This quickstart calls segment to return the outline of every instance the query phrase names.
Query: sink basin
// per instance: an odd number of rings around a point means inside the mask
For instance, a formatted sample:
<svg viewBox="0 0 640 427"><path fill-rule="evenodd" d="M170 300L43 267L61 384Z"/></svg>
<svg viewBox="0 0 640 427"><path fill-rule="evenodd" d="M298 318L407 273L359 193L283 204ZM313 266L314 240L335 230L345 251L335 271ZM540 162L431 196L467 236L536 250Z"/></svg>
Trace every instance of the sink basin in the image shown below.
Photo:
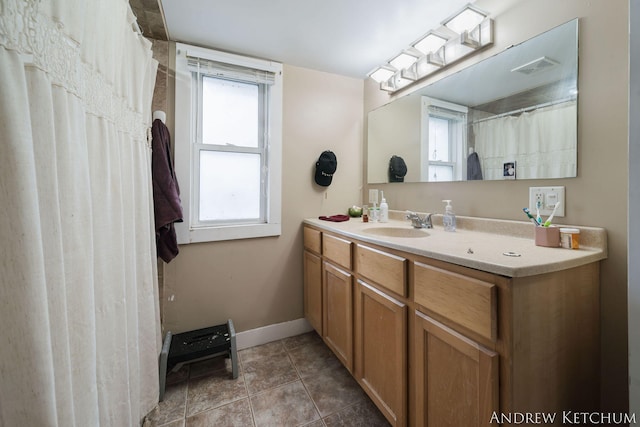
<svg viewBox="0 0 640 427"><path fill-rule="evenodd" d="M387 237L412 238L425 237L429 235L425 229L408 228L394 227L376 227L364 230L363 229L363 233L376 236Z"/></svg>

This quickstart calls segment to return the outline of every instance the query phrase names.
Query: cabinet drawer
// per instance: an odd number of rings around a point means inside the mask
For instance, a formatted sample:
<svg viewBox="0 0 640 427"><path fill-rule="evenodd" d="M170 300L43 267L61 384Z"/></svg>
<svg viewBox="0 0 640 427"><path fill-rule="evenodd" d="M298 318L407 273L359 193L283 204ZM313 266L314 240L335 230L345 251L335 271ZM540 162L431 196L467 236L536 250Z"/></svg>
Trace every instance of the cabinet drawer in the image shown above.
<svg viewBox="0 0 640 427"><path fill-rule="evenodd" d="M323 250L322 252L325 257L342 266L350 270L352 269L351 256L351 250L352 242L330 235L324 234L323 237Z"/></svg>
<svg viewBox="0 0 640 427"><path fill-rule="evenodd" d="M317 253L321 253L321 232L317 230L308 227L304 227L304 236L303 234L304 242L304 247L309 250L313 251Z"/></svg>
<svg viewBox="0 0 640 427"><path fill-rule="evenodd" d="M497 287L493 284L420 263L416 262L414 271L415 301L419 305L493 341L497 340Z"/></svg>
<svg viewBox="0 0 640 427"><path fill-rule="evenodd" d="M402 296L406 296L406 259L371 248L361 245L357 245L356 267L356 271L363 276L380 285Z"/></svg>

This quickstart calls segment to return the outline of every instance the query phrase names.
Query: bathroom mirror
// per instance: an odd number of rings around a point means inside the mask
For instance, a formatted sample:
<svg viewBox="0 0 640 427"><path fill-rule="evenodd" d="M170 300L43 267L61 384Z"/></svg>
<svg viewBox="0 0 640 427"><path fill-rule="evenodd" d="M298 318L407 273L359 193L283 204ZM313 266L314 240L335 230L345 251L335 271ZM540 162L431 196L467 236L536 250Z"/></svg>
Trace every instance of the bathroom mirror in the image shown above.
<svg viewBox="0 0 640 427"><path fill-rule="evenodd" d="M368 183L522 179L541 179L575 177L577 169L577 117L578 23L577 19L548 31L382 106L368 113ZM397 170L389 171L392 163Z"/></svg>

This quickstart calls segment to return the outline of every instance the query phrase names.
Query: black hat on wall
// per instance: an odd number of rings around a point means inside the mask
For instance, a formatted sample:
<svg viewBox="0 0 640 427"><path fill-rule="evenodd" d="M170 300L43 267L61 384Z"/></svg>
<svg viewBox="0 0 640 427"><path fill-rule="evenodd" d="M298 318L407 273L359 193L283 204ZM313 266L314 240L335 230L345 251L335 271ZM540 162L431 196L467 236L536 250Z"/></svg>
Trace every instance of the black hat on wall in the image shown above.
<svg viewBox="0 0 640 427"><path fill-rule="evenodd" d="M389 162L389 182L404 182L404 178L407 172L407 167L405 162L402 157L397 156L393 155Z"/></svg>
<svg viewBox="0 0 640 427"><path fill-rule="evenodd" d="M320 156L316 163L315 180L316 183L321 186L328 186L331 184L333 176L337 168L337 161L336 157L334 153L330 151L324 151Z"/></svg>

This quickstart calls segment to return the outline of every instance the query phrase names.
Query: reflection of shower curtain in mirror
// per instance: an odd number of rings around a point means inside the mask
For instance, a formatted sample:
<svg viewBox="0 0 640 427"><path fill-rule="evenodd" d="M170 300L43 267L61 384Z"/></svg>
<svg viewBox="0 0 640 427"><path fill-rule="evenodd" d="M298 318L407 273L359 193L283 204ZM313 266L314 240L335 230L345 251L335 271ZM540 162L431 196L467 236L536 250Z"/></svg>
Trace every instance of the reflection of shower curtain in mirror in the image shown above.
<svg viewBox="0 0 640 427"><path fill-rule="evenodd" d="M577 137L577 109L576 100L523 113L518 116L509 116L477 122L472 125L475 136L475 149L479 156L483 173L485 179L503 179L503 162L516 160L518 179L555 178L576 176L577 157L576 153Z"/></svg>

